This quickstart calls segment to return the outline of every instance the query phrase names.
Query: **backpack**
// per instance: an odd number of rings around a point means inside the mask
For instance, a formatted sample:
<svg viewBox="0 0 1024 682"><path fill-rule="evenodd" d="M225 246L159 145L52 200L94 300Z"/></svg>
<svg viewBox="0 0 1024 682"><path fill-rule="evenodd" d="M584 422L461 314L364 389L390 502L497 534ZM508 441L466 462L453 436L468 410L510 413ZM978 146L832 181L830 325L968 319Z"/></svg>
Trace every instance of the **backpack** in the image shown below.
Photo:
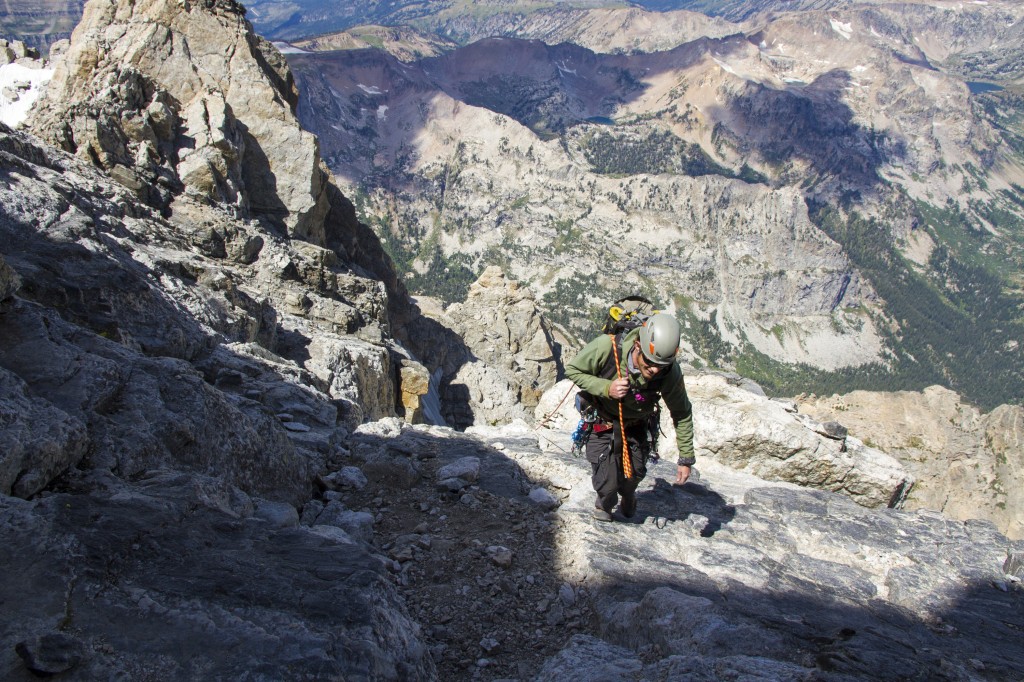
<svg viewBox="0 0 1024 682"><path fill-rule="evenodd" d="M610 306L601 330L605 334L617 335L640 326L646 319L658 312L651 301L641 295L632 295L618 299Z"/></svg>

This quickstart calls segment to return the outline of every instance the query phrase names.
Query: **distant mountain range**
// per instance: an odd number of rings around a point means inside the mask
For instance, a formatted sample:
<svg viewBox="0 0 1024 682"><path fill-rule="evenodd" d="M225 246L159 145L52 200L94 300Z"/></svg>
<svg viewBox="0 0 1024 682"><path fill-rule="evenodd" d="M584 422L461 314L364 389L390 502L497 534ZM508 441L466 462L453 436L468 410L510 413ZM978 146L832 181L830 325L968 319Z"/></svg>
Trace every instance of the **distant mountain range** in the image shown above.
<svg viewBox="0 0 1024 682"><path fill-rule="evenodd" d="M5 0L0 6L0 37L8 39L19 39L31 46L46 52L54 41L68 38L81 17L85 0Z"/></svg>
<svg viewBox="0 0 1024 682"><path fill-rule="evenodd" d="M949 2L914 5L859 5L856 9L781 13L742 26L684 11L654 14L635 9L545 10L526 15L463 18L459 30L411 33L349 31L344 39L382 48L288 55L301 89L300 119L320 136L324 156L417 290L455 300L486 263L502 264L542 294L553 317L583 336L592 328L596 306L630 287L648 292L685 319L693 361L738 368L778 391L909 388L944 382L985 407L1024 397L1020 336L1024 219L1020 94L1022 9L1005 3L959 7ZM505 39L479 41L456 50L452 35L476 36L481 25ZM341 35L296 43L306 50L337 46ZM423 45L440 33L451 41Z"/></svg>
<svg viewBox="0 0 1024 682"><path fill-rule="evenodd" d="M318 134L325 159L366 221L381 236L412 290L456 301L487 264L498 264L529 284L569 334L590 334L598 305L627 290L643 290L680 315L687 326L687 351L694 362L741 370L778 392L921 388L937 382L951 387L982 407L1024 400L1024 351L1021 347L1024 275L1024 8L1013 2L773 0L670 2L251 2L245 15L264 36L293 43L288 56L300 87L299 113L304 126ZM33 13L11 1L0 12L0 28L9 32L14 16L74 14L80 4L63 2Z"/></svg>

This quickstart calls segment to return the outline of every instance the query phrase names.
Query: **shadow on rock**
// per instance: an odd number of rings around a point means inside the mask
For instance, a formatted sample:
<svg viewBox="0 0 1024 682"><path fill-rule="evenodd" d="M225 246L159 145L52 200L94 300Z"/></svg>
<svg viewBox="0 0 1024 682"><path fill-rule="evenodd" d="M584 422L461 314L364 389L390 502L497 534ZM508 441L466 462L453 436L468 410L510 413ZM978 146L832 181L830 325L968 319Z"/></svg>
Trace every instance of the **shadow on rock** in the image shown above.
<svg viewBox="0 0 1024 682"><path fill-rule="evenodd" d="M653 487L637 493L638 506L636 515L631 521L635 523L653 522L662 527L668 522L683 522L698 530L701 537L711 537L735 516L735 507L727 503L723 497L701 482L689 481L681 486L676 485L661 477L655 477Z"/></svg>
<svg viewBox="0 0 1024 682"><path fill-rule="evenodd" d="M1024 665L1024 648L1019 635L1024 626L1024 544L1007 540L987 521L951 521L937 514L863 508L842 495L823 491L773 486L749 488L733 508L695 482L676 489L659 479L639 504L684 523L616 529L606 523L578 562L594 584L601 641L577 635L566 649L548 661L537 680L604 680L628 670L633 679L679 679L709 681L727 679L818 680L1018 680ZM685 533L686 525L699 514L709 517L701 532Z"/></svg>

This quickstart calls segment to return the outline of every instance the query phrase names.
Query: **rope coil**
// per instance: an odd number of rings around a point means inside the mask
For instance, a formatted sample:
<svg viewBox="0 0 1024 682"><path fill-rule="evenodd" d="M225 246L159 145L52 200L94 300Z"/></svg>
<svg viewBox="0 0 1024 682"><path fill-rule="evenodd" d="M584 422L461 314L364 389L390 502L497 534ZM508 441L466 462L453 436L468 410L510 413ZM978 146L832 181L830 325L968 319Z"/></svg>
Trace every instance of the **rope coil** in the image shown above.
<svg viewBox="0 0 1024 682"><path fill-rule="evenodd" d="M633 479L633 470L628 449L626 434L624 424L623 407L621 399L618 402L618 408L620 431L620 437L622 444L622 458L623 472L626 479ZM622 378L618 349L614 335L612 335L612 348L614 354L617 378Z"/></svg>

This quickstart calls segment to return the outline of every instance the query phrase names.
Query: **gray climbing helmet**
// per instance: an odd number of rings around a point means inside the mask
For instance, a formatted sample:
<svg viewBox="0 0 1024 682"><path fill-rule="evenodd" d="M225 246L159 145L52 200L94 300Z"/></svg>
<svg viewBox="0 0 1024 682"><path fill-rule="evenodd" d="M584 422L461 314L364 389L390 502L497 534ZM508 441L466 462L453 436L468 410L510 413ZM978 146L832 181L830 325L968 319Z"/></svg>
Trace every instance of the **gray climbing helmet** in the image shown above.
<svg viewBox="0 0 1024 682"><path fill-rule="evenodd" d="M649 318L642 324L639 335L640 349L646 360L655 365L666 366L671 364L674 360L679 347L681 330L680 325L674 316L664 313L657 313Z"/></svg>

